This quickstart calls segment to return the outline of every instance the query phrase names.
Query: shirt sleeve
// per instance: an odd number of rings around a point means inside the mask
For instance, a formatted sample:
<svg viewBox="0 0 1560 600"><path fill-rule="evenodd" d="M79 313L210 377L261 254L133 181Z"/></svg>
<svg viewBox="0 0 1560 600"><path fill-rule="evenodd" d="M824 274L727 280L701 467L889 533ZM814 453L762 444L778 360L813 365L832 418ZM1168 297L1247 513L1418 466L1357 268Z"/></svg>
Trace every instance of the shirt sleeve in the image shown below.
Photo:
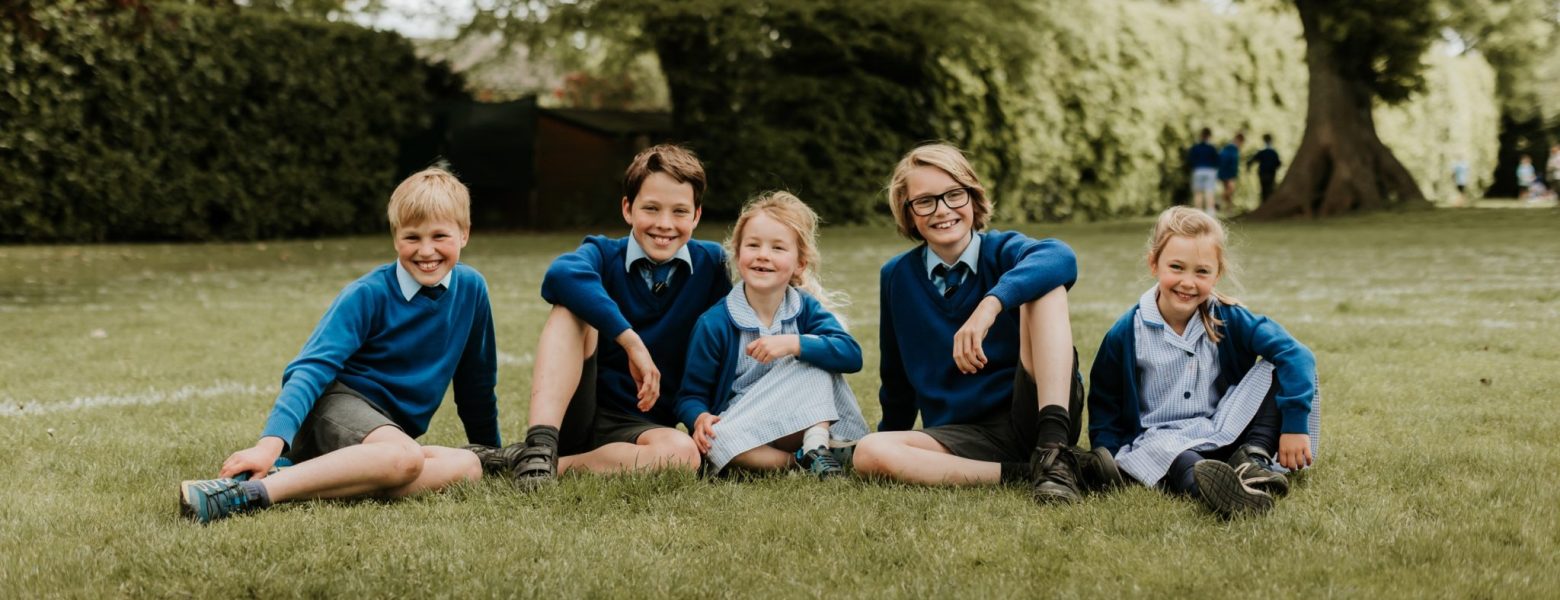
<svg viewBox="0 0 1560 600"><path fill-rule="evenodd" d="M1016 233L1010 233L1011 237L1006 239L998 250L998 263L1002 273L998 281L987 294L998 298L1005 310L1036 300L1058 287L1070 288L1075 282L1078 274L1076 256L1072 249L1064 243L1054 239L1035 240Z"/></svg>
<svg viewBox="0 0 1560 600"><path fill-rule="evenodd" d="M497 447L502 445L499 430L496 390L497 378L497 352L491 306L485 282L478 287L480 294L471 329L454 374L454 400L470 443Z"/></svg>
<svg viewBox="0 0 1560 600"><path fill-rule="evenodd" d="M334 381L345 363L369 337L376 312L373 293L362 283L353 283L343 290L323 316L297 357L284 369L282 387L260 437L279 437L289 449L304 420L326 388Z"/></svg>
<svg viewBox="0 0 1560 600"><path fill-rule="evenodd" d="M631 326L615 302L606 292L602 276L603 269L613 267L605 264L606 259L600 245L588 239L574 252L562 255L553 261L544 276L541 289L543 299L551 304L565 307L599 332L604 340L614 340Z"/></svg>

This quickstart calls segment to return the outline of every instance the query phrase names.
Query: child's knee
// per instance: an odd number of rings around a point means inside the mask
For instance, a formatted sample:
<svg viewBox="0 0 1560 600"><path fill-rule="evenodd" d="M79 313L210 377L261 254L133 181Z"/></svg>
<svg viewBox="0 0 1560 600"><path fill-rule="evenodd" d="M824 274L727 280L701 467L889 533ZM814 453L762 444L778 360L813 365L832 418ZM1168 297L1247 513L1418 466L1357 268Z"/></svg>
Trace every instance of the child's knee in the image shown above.
<svg viewBox="0 0 1560 600"><path fill-rule="evenodd" d="M683 435L667 435L655 441L652 445L656 453L658 466L662 466L670 468L687 468L694 471L700 466L701 456L698 448L690 437Z"/></svg>
<svg viewBox="0 0 1560 600"><path fill-rule="evenodd" d="M893 452L894 444L887 436L876 434L868 434L857 443L852 459L853 469L857 472L864 475L884 475L888 473L888 461Z"/></svg>
<svg viewBox="0 0 1560 600"><path fill-rule="evenodd" d="M424 469L426 457L421 447L414 443L409 444L382 444L380 450L385 464L385 484L389 487L397 487L406 485L416 481Z"/></svg>

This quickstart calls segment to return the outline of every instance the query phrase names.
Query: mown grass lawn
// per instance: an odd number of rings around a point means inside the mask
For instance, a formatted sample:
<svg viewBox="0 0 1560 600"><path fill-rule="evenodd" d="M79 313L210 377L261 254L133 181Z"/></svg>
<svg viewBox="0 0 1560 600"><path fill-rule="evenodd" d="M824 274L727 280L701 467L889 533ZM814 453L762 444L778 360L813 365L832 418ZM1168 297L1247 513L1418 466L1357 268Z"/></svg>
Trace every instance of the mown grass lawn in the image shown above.
<svg viewBox="0 0 1560 600"><path fill-rule="evenodd" d="M340 286L392 257L389 236L257 244L0 247L0 596L521 596L525 597L932 596L1553 597L1560 592L1560 407L1560 210L1465 210L1236 227L1240 299L1284 325L1318 354L1325 397L1321 462L1268 517L1222 522L1185 501L1140 488L1066 507L1036 507L1019 488L947 490L847 481L821 483L798 476L708 483L689 476L572 477L531 495L496 480L401 502L306 502L201 528L177 518L175 485L180 479L211 476L226 454L253 442L271 405L282 372ZM491 282L501 353L500 413L507 441L522 434L534 345L546 307L536 290L549 259L576 246L581 232L503 236L477 231L463 258ZM1074 336L1087 366L1106 327L1150 285L1140 258L1148 221L1021 228L1065 240L1079 252L1082 276L1071 297ZM877 419L877 268L909 244L882 226L824 231L826 283L849 291L855 303L845 311L867 354L868 371L850 378L870 422ZM423 441L447 446L465 443L457 418L446 409ZM700 237L719 238L724 226L706 223Z"/></svg>

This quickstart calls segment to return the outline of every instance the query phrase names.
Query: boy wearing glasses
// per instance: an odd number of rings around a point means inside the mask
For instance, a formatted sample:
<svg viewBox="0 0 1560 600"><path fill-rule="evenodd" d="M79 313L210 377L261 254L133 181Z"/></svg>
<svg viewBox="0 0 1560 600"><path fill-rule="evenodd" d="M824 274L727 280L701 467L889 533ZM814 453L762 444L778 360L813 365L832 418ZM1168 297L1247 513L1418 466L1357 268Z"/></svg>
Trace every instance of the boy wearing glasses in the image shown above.
<svg viewBox="0 0 1560 600"><path fill-rule="evenodd" d="M1077 277L1076 257L1069 247L1055 239L1035 240L1017 232L984 231L993 205L965 156L951 145L933 144L915 148L898 163L889 186L889 202L901 234L922 244L889 260L881 270L881 402L883 417L878 431L861 439L852 459L858 473L929 485L1020 483L1030 486L1035 500L1045 503L1078 501L1084 488L1095 490L1118 484L1121 479L1109 454L1077 451L1083 396L1068 316L1067 291ZM911 432L919 413L923 429Z"/></svg>
<svg viewBox="0 0 1560 600"><path fill-rule="evenodd" d="M553 305L536 348L529 413L530 425L524 442L504 448L475 448L487 472L507 472L527 487L551 481L560 473L571 469L604 472L641 468L698 469L701 455L690 436L675 428L679 421L673 409L683 373L690 333L701 314L731 290L720 244L690 239L701 215L706 178L701 162L690 151L675 145L657 145L638 153L625 173L621 211L632 232L624 237L588 236L576 251L560 256L548 268L541 287L542 298Z"/></svg>

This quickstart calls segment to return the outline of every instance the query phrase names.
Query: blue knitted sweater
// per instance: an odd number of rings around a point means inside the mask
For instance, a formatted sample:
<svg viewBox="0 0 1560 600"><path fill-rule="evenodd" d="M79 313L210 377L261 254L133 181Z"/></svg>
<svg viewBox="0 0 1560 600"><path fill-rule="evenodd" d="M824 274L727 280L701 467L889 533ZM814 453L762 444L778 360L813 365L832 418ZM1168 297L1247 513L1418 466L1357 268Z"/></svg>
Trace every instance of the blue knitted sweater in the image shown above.
<svg viewBox="0 0 1560 600"><path fill-rule="evenodd" d="M661 297L652 293L639 274L630 272L625 266L628 239L589 235L576 251L557 257L545 274L541 289L543 300L568 309L599 332L597 388L599 408L629 414L661 425L676 426L674 406L683 377L690 333L701 314L731 291L723 249L716 243L694 240L688 244L692 261L691 274L679 267L679 274L672 278L670 287ZM644 341L660 373L660 401L646 414L637 409L636 387L628 368L627 353L613 340L631 327Z"/></svg>
<svg viewBox="0 0 1560 600"><path fill-rule="evenodd" d="M413 439L423 434L452 383L458 412L471 443L501 446L497 416L497 352L487 284L479 272L461 263L454 267L448 290L437 300L421 295L403 297L393 263L381 266L346 286L333 302L298 355L284 370L281 390L261 435L279 437L290 447L301 424L325 389L334 381L342 382L382 409Z"/></svg>
<svg viewBox="0 0 1560 600"><path fill-rule="evenodd" d="M1058 287L1070 288L1077 278L1076 256L1067 245L1054 239L1036 240L1017 232L988 231L983 233L978 266L951 298L943 298L925 272L926 243L890 259L881 269L880 304L881 381L880 398L883 415L879 430L909 430L919 413L924 427L980 422L1007 408L1011 400L1016 367L1020 368L1019 306L1035 300ZM1004 308L989 330L982 346L989 362L976 374L961 374L952 358L953 336L986 296L996 296Z"/></svg>

